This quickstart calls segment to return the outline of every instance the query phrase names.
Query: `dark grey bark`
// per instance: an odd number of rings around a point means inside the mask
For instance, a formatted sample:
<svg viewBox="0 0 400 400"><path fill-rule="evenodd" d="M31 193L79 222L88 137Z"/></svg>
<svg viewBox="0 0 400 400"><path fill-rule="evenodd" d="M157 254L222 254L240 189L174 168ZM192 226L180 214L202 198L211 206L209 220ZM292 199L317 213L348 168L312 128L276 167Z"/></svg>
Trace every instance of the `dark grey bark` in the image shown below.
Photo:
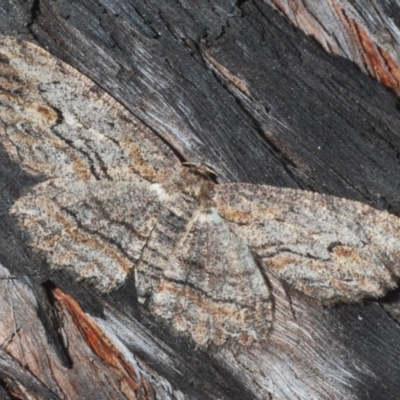
<svg viewBox="0 0 400 400"><path fill-rule="evenodd" d="M0 6L0 32L33 41L87 75L119 101L173 148L182 160L205 163L217 172L219 181L235 181L301 188L362 201L400 216L400 116L396 97L345 59L327 54L315 41L294 28L275 11L259 0L241 2L225 0L211 2L195 1L91 1L37 0L25 3L17 0L3 0ZM266 375L273 362L286 364L299 378L290 389L274 390L275 376L254 379L238 358L215 355L213 350L202 350L168 333L138 306L133 291L124 289L101 299L90 288L78 284L64 273L50 273L42 259L29 250L8 211L10 205L32 181L1 152L0 157L1 198L0 261L16 278L29 282L40 304L40 317L63 365L68 365L68 358L55 333L47 287L54 285L73 296L84 310L99 317L118 311L128 327L138 319L149 331L134 334L145 336L159 352L159 358L133 341L126 344L131 351L188 398L215 399L289 398L292 392L300 398L324 398L397 399L400 388L400 330L381 305L390 300L395 311L397 303L395 296L363 305L323 309L293 293L288 297L301 311L295 319L296 329L283 326L298 346L265 349ZM313 336L312 350L323 359L336 358L320 367L321 361L307 357L306 340ZM0 383L8 379L8 371L0 365ZM339 369L347 370L346 383L340 382ZM160 339L167 347L157 344Z"/></svg>

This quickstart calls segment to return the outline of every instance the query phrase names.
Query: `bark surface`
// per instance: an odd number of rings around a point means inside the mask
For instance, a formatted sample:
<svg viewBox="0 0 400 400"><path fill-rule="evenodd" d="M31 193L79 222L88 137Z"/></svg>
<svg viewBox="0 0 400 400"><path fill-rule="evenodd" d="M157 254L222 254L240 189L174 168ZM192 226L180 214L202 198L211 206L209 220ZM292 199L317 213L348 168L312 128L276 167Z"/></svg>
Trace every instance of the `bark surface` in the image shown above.
<svg viewBox="0 0 400 400"><path fill-rule="evenodd" d="M182 160L205 164L216 170L219 182L246 182L304 189L360 201L400 216L400 118L398 101L394 94L365 73L351 61L328 53L313 39L297 29L267 3L272 3L296 22L304 10L315 17L328 15L335 2L321 1L318 15L311 1L303 2L288 15L283 1L205 1L35 0L3 0L0 5L0 32L34 42L91 78L164 140ZM0 397L6 399L108 398L181 399L397 399L400 388L400 333L398 325L398 294L394 292L384 299L326 309L305 299L302 295L272 282L274 301L274 325L267 346L245 351L233 348L201 349L189 341L170 334L137 303L136 294L124 289L101 297L91 287L78 283L65 272L51 272L40 254L33 253L8 210L27 188L37 183L9 159L6 152L0 148L0 305ZM388 1L381 8L365 6L361 14L361 0L351 6L370 25L391 45L392 78L397 76L398 38L400 11ZM311 34L345 46L335 38L346 35L339 23L328 29L322 18ZM356 51L341 52L360 66L364 63L347 54L366 54L358 42L351 42ZM351 21L359 21L354 10ZM347 2L337 1L346 10ZM379 28L371 22L380 19ZM388 85L397 91L397 83Z"/></svg>

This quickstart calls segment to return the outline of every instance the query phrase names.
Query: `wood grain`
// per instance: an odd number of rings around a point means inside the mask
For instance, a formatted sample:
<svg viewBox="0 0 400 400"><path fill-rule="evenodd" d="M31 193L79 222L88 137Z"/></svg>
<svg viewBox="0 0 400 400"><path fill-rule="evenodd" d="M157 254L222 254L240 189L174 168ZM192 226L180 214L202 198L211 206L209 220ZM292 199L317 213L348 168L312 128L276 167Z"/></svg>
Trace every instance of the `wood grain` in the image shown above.
<svg viewBox="0 0 400 400"><path fill-rule="evenodd" d="M320 192L362 201L399 215L399 121L396 98L349 62L326 54L314 41L295 30L263 1L250 1L235 5L221 0L213 9L199 3L120 2L104 1L100 4L82 0L74 3L63 1L21 2L9 0L0 8L1 31L35 41L97 82L168 143L181 158L209 164L218 172L219 180L308 188ZM50 316L52 307L41 284L49 280L70 295L106 329L123 334L128 347L157 373L172 399L182 393L188 398L322 398L378 398L384 392L387 398L398 398L399 328L377 303L324 310L306 303L299 297L275 286L274 297L281 305L268 347L275 350L236 354L227 350L221 355L208 354L167 333L135 302L133 293L122 290L98 300L90 287L76 285L62 273L51 273L41 258L32 254L14 220L5 211L1 216L1 262L20 280L30 280L46 336L58 354L62 353ZM2 189L0 196L1 210L8 210L17 197L38 181L26 175L1 151L0 171Z"/></svg>
<svg viewBox="0 0 400 400"><path fill-rule="evenodd" d="M399 4L395 1L379 2L367 0L358 0L353 2L340 0L322 1L309 0L305 1L267 0L266 2L277 9L306 34L313 36L323 47L327 51L344 57L354 62L360 69L369 74L398 95L400 94L400 32L397 17L400 12Z"/></svg>

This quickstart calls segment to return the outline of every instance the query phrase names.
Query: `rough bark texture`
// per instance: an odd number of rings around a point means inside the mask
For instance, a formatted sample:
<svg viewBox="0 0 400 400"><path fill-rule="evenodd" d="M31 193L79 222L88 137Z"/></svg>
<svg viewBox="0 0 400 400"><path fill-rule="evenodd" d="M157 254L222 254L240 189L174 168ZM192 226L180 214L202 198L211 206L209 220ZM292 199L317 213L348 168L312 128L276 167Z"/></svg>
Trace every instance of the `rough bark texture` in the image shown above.
<svg viewBox="0 0 400 400"><path fill-rule="evenodd" d="M0 32L33 41L90 77L145 123L185 160L207 164L217 172L219 181L249 182L306 189L361 201L400 216L400 119L396 97L349 61L326 53L313 39L298 31L264 1L131 1L3 0L0 5ZM199 349L192 343L168 333L138 305L134 294L123 289L100 298L92 288L76 282L64 272L51 272L40 255L32 253L9 211L11 205L34 181L0 151L0 224L1 300L0 395L4 398L94 398L239 399L397 399L399 391L400 332L394 319L398 314L396 292L388 298L359 305L324 309L271 281L275 304L274 327L266 346L246 351L238 349ZM379 20L382 27L390 31L391 61L397 66L399 39L393 32L398 32L400 13L394 1L385 1L381 8L367 7L372 1L351 2L365 21ZM346 34L338 23L327 32L322 21L312 32L329 40ZM332 1L318 2L323 17L335 6ZM351 54L366 53L353 41ZM336 2L348 11L347 1Z"/></svg>
<svg viewBox="0 0 400 400"><path fill-rule="evenodd" d="M398 17L400 10L398 2L392 0L380 2L368 0L345 1L339 0L322 1L312 0L267 0L266 2L276 8L292 22L306 33L313 36L327 51L348 58L357 64L363 71L368 73L386 86L394 90L398 96L400 92L400 73L399 64L400 58Z"/></svg>

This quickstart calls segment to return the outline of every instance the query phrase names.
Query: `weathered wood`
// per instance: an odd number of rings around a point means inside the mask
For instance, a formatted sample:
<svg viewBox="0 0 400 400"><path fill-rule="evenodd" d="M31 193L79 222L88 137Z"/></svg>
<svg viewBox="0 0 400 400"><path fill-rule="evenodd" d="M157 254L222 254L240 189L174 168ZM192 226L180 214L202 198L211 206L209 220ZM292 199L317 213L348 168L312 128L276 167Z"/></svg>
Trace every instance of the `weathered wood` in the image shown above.
<svg viewBox="0 0 400 400"><path fill-rule="evenodd" d="M314 41L294 29L270 7L257 0L238 3L220 0L211 5L200 1L164 2L78 1L74 2L42 0L29 3L7 0L0 7L0 31L34 41L90 77L123 104L169 144L182 159L205 163L216 170L221 181L238 181L304 188L362 201L400 216L399 157L399 119L396 98L347 60L326 54ZM124 289L100 299L92 288L80 285L64 273L51 274L40 256L32 253L8 212L11 205L34 180L23 173L2 153L0 159L1 198L0 261L6 270L1 295L8 300L2 310L9 322L1 327L2 338L10 338L12 344L3 342L2 351L27 367L12 384L9 369L0 366L1 385L12 395L18 382L29 393L52 391L59 396L107 398L121 396L111 382L124 382L119 391L133 397L132 368L143 380L136 383L148 399L156 393L161 398L291 399L380 398L397 398L400 344L398 327L376 301L365 305L323 309L275 282L271 282L275 300L275 323L267 347L241 351L237 349L200 349L178 337L169 334L136 303L134 292ZM27 363L18 349L23 341L37 339L42 345L23 347L23 354L46 355L61 378L52 369ZM83 327L89 325L103 344L92 347ZM76 346L65 348L53 320L64 327L64 333ZM20 305L15 285L20 287L29 304ZM26 380L28 372L33 373L40 382ZM94 369L84 374L89 359ZM109 352L118 358L110 360L103 355ZM110 343L110 338L118 338L120 344ZM103 385L97 380L101 370Z"/></svg>
<svg viewBox="0 0 400 400"><path fill-rule="evenodd" d="M367 0L357 0L352 2L344 0L322 1L308 0L304 1L268 0L266 2L275 7L294 24L308 34L313 36L327 51L340 55L355 62L361 69L389 88L400 94L400 36L400 32L397 19L400 12L399 2L393 1L378 2Z"/></svg>

